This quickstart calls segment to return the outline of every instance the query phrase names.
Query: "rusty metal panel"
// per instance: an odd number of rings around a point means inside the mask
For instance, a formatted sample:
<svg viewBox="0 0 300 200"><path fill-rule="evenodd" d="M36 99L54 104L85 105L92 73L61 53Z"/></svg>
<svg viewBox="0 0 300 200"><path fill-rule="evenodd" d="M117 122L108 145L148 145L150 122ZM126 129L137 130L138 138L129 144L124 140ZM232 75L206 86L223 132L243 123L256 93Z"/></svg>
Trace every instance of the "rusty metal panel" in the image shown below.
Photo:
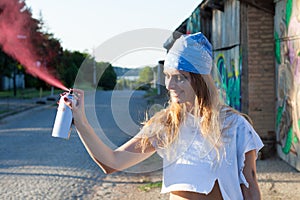
<svg viewBox="0 0 300 200"><path fill-rule="evenodd" d="M213 10L213 20L212 25L213 29L212 34L213 34L212 38L212 42L214 49L219 49L228 47L236 45L240 43L240 2L236 0L227 0L229 1L225 1L224 8L224 12L217 10Z"/></svg>

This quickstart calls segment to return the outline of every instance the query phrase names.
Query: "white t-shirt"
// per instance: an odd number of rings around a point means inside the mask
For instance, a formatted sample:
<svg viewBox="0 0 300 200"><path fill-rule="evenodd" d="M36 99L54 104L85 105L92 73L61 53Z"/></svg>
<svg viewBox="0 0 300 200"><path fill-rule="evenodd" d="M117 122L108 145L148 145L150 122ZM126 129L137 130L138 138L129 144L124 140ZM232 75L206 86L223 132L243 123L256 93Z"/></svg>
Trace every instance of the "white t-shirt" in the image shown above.
<svg viewBox="0 0 300 200"><path fill-rule="evenodd" d="M161 149L157 149L158 154L162 157L164 166L163 171L163 183L161 192L165 193L173 191L188 191L208 194L212 189L216 180L218 181L221 192L224 199L236 200L243 199L240 184L245 184L248 188L248 184L242 172L244 167L245 153L251 150L256 150L256 154L263 147L263 143L255 131L245 118L237 114L233 114L225 120L224 125L233 122L231 126L222 133L223 148L220 151L221 156L219 161L216 160L216 152L211 144L203 138L199 128L195 126L193 115L188 115L186 122L182 124L178 138L169 148Z"/></svg>

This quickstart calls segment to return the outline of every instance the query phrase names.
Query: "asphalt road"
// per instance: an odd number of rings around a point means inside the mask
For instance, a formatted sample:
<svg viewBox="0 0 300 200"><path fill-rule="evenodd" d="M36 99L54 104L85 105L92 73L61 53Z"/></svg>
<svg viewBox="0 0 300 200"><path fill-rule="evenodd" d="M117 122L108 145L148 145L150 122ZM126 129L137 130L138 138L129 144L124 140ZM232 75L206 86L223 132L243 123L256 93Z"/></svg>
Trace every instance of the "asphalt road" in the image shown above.
<svg viewBox="0 0 300 200"><path fill-rule="evenodd" d="M91 160L83 146L75 130L72 130L70 139L66 140L58 138L51 137L51 134L56 112L57 105L49 105L29 110L20 114L5 118L0 123L0 199L83 199L90 193L92 188L100 184L104 174L96 164ZM147 107L146 101L143 97L144 92L121 91L107 92L101 91L94 94L86 94L86 110L89 119L99 135L107 144L113 148L123 143L139 131L139 123L143 121L146 107Z"/></svg>

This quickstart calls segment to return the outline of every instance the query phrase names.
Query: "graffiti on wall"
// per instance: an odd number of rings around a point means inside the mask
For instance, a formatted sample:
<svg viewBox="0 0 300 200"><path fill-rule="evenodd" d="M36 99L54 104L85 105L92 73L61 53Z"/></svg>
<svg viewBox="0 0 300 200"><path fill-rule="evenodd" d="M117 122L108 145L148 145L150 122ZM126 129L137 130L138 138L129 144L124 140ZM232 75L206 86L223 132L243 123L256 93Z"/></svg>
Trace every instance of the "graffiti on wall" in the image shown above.
<svg viewBox="0 0 300 200"><path fill-rule="evenodd" d="M216 57L216 63L220 76L221 82L217 84L221 90L225 93L224 98L226 104L240 111L241 109L241 97L240 66L240 62L233 58L228 57L230 56L226 56L222 53L218 53ZM228 61L225 59L229 59Z"/></svg>
<svg viewBox="0 0 300 200"><path fill-rule="evenodd" d="M281 150L285 155L292 154L297 156L300 152L300 146L299 142L300 136L300 62L300 0L287 0L282 3L277 5L278 9L276 18L277 22L275 25L275 53L277 72L277 103L276 126L276 133L277 140L281 146Z"/></svg>

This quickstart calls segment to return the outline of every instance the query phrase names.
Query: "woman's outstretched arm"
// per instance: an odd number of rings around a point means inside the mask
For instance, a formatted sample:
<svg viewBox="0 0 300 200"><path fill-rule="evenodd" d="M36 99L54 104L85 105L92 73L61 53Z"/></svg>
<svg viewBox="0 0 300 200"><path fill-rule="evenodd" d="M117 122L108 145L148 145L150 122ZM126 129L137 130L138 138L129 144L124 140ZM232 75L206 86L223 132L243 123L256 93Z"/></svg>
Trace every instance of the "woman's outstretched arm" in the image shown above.
<svg viewBox="0 0 300 200"><path fill-rule="evenodd" d="M151 145L142 153L141 147L139 146L140 138L137 136L131 139L123 145L117 149L113 150L103 143L89 123L87 119L85 114L84 103L84 92L81 90L73 89L74 94L75 92L76 105L72 105L71 100L65 99L68 106L72 108L74 120L74 124L82 142L91 157L101 168L107 174L122 170L130 167L135 165L151 156L155 152L155 148Z"/></svg>

